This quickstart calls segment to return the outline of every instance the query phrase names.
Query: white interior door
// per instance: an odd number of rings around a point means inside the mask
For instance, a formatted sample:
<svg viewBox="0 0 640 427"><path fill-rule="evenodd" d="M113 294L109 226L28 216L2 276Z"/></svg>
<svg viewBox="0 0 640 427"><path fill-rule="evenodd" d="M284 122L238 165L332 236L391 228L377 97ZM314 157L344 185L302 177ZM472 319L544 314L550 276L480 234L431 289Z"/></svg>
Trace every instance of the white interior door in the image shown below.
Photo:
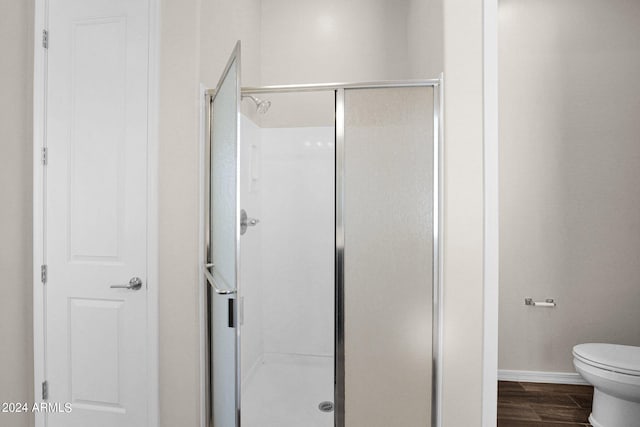
<svg viewBox="0 0 640 427"><path fill-rule="evenodd" d="M57 0L48 2L49 34L46 115L46 144L48 148L45 198L45 261L49 269L45 291L45 374L48 384L48 403L72 403L72 412L47 414L48 427L140 427L148 424L147 267L147 146L149 5L147 0Z"/></svg>
<svg viewBox="0 0 640 427"><path fill-rule="evenodd" d="M212 414L214 427L232 427L240 425L240 370L239 357L240 329L238 325L237 293L238 285L240 225L239 192L239 151L240 87L240 42L238 42L211 100L211 113L209 195L210 210L209 215L208 258L204 270L209 284L210 296L211 363L210 368L212 379Z"/></svg>

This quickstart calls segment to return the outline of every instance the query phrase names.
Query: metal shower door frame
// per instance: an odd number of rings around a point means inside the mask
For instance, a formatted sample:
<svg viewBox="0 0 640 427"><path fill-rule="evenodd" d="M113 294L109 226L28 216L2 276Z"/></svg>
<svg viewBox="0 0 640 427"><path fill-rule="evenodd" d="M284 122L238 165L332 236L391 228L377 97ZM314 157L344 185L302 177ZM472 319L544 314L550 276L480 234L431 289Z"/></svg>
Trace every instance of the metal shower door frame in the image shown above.
<svg viewBox="0 0 640 427"><path fill-rule="evenodd" d="M255 87L243 87L240 92L245 95L298 92L334 91L336 120L335 129L336 148L335 169L335 206L336 214L335 221L335 340L335 388L334 392L335 414L335 427L345 427L345 358L344 321L344 196L345 90L362 89L417 87L433 87L433 93L433 213L433 246L432 269L433 275L432 310L432 376L431 427L441 426L442 382L443 288L442 272L443 268L443 133L443 123L444 79L442 74L436 79L431 79L396 81L375 81L371 82L283 85Z"/></svg>
<svg viewBox="0 0 640 427"><path fill-rule="evenodd" d="M213 296L218 295L235 295L234 300L235 352L235 427L241 427L241 335L239 322L238 297L240 286L240 202L240 151L241 132L240 117L242 95L240 78L241 70L241 42L237 41L226 65L216 88L207 90L206 93L208 110L206 116L206 133L208 137L205 144L205 180L204 193L205 217L204 262L201 266L207 288L206 297L207 305L206 328L207 343L206 347L205 364L208 385L205 390L207 406L206 414L208 425L213 425L213 397L212 357L211 350L214 336L211 328ZM211 198L211 185L212 169L211 157L213 138L214 108L213 103L225 77L235 62L237 69L235 85L237 89L236 98L236 189L235 248L235 289L222 289L217 286L215 279L209 269L213 267L211 241L211 217L213 202Z"/></svg>

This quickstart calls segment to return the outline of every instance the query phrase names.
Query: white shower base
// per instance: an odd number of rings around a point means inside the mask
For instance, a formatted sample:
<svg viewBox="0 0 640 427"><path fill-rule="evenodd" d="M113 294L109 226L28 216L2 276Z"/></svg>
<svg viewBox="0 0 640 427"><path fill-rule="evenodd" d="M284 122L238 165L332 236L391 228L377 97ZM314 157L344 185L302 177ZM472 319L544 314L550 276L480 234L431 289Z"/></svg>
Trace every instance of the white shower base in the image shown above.
<svg viewBox="0 0 640 427"><path fill-rule="evenodd" d="M248 377L243 385L242 411L242 427L332 427L334 423L334 412L325 413L319 410L318 405L323 401L333 401L334 389L334 363L332 357L272 354L266 354L259 363L248 373Z"/></svg>

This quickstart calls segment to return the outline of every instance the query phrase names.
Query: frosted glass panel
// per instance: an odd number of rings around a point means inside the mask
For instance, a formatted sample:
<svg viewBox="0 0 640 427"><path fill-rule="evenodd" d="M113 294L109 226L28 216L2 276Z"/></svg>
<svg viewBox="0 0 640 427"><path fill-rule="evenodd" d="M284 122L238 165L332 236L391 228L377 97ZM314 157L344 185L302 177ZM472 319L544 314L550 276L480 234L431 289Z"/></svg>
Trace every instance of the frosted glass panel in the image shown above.
<svg viewBox="0 0 640 427"><path fill-rule="evenodd" d="M213 101L211 160L211 257L214 266L213 273L220 287L227 289L234 289L236 281L235 260L236 237L237 169L237 130L238 122L236 72L236 61L231 66Z"/></svg>
<svg viewBox="0 0 640 427"><path fill-rule="evenodd" d="M345 182L344 186L345 224L344 286L345 298L345 401L347 426L386 427L390 426L423 427L430 425L431 409L432 325L433 165L433 90L429 88L392 88L388 89L354 89L345 91Z"/></svg>
<svg viewBox="0 0 640 427"><path fill-rule="evenodd" d="M211 212L210 223L210 259L214 266L212 271L217 287L226 290L237 288L236 265L238 217L237 202L237 171L238 123L239 117L238 98L239 84L238 79L239 69L237 57L223 77L213 100L211 123L211 137L210 168L211 172L210 193ZM231 313L230 304L234 304L234 296L211 293L210 301L212 346L210 350L211 360L213 425L233 427L237 425L237 387L236 376L237 342L238 336L235 329L229 325L229 318L237 316ZM233 54L239 55L238 48Z"/></svg>

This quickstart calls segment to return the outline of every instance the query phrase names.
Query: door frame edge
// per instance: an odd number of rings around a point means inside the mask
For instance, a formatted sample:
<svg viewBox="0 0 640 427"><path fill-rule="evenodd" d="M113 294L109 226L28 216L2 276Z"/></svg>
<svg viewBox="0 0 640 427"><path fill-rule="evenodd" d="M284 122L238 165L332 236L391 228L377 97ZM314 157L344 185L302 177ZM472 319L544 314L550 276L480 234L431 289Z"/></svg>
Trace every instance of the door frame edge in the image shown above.
<svg viewBox="0 0 640 427"><path fill-rule="evenodd" d="M199 139L198 154L199 158L198 165L199 184L198 197L199 208L198 231L198 251L197 266L198 276L199 338L199 370L200 374L199 389L199 401L200 405L199 412L199 427L207 427L208 417L208 389L209 385L207 375L208 370L207 365L208 340L207 333L207 295L205 291L207 287L204 275L200 273L201 263L205 258L205 221L206 187L205 183L206 171L206 162L205 157L207 141L206 137L207 115L210 109L207 105L208 91L207 87L201 82L199 86Z"/></svg>
<svg viewBox="0 0 640 427"><path fill-rule="evenodd" d="M45 343L44 312L45 290L41 278L41 266L45 263L44 250L44 168L42 162L42 152L45 145L44 133L45 119L46 63L47 60L46 51L42 45L42 31L47 28L47 13L48 0L34 0L34 14L33 87L33 208L33 334L33 394L34 404L43 403L41 386L46 377L45 364ZM34 412L35 427L45 427L45 418L43 412Z"/></svg>
<svg viewBox="0 0 640 427"><path fill-rule="evenodd" d="M148 53L149 57L148 68L148 114L147 123L148 127L147 138L147 233L147 283L156 284L148 287L147 309L148 343L148 382L147 386L148 394L148 427L156 427L160 426L160 401L159 384L160 380L159 359L159 286L160 282L159 267L159 110L160 76L160 0L148 0L149 25L148 30Z"/></svg>
<svg viewBox="0 0 640 427"><path fill-rule="evenodd" d="M495 427L497 422L498 351L499 297L499 137L498 126L499 122L498 87L498 0L483 0L483 44L482 48L483 86L483 177L484 181L483 198L483 307L482 385L481 405L482 409L482 427Z"/></svg>

